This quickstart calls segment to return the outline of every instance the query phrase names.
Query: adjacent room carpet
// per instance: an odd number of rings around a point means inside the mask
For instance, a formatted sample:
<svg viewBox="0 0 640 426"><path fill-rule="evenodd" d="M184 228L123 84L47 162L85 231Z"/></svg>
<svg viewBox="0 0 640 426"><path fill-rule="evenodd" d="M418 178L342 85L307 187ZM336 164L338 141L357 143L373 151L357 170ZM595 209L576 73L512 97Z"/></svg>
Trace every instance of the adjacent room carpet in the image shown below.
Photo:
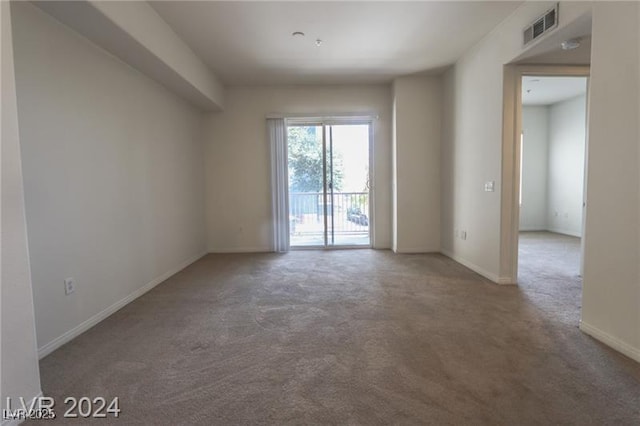
<svg viewBox="0 0 640 426"><path fill-rule="evenodd" d="M543 235L523 235L520 286L498 286L442 255L396 255L388 251L361 250L299 251L283 254L208 255L41 361L42 384L45 395L56 397L60 418L64 396L120 397L120 419L97 419L95 423L131 425L429 424L580 424L638 424L640 420L640 365L579 332L580 279L566 261L577 240L548 241ZM87 420L61 418L49 424L84 424Z"/></svg>

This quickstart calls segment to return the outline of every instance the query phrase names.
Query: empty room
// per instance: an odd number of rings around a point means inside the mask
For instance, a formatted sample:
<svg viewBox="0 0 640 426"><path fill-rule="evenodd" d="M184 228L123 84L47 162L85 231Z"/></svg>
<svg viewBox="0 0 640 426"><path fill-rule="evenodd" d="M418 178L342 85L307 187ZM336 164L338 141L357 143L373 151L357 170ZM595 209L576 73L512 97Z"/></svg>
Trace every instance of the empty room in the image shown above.
<svg viewBox="0 0 640 426"><path fill-rule="evenodd" d="M536 297L549 314L561 316L568 322L579 323L582 282L582 252L585 199L586 103L587 77L565 76L525 76L522 81L522 135L520 143L519 254L518 282L521 287L530 291L531 297Z"/></svg>
<svg viewBox="0 0 640 426"><path fill-rule="evenodd" d="M271 424L639 424L640 416L640 4L633 2L455 1L394 2L102 1L1 1L2 42L1 253L1 370L2 426L24 424L220 425Z"/></svg>

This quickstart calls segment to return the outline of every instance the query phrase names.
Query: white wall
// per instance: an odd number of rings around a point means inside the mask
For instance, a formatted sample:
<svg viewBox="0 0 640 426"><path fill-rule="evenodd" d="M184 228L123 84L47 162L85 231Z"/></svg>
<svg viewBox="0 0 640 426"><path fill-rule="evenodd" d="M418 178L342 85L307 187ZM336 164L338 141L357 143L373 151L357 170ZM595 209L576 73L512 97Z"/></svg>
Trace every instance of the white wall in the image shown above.
<svg viewBox="0 0 640 426"><path fill-rule="evenodd" d="M549 129L548 180L547 229L554 232L580 237L582 232L585 144L586 122L586 96L582 95L572 99L554 104L549 107Z"/></svg>
<svg viewBox="0 0 640 426"><path fill-rule="evenodd" d="M520 207L520 230L546 230L581 237L582 233L582 212L584 177L585 138L586 122L586 96L583 95L547 106L523 106L522 111L522 123L524 135L522 182L522 203Z"/></svg>
<svg viewBox="0 0 640 426"><path fill-rule="evenodd" d="M89 1L78 2L44 1L34 3L60 21L143 73L204 110L215 111L222 109L224 101L224 87L209 68L172 29L155 10L151 5L144 1Z"/></svg>
<svg viewBox="0 0 640 426"><path fill-rule="evenodd" d="M440 158L442 98L440 77L418 76L409 76L396 79L393 83L393 153L394 163L392 180L394 217L393 226L393 250L400 253L436 252L440 247Z"/></svg>
<svg viewBox="0 0 640 426"><path fill-rule="evenodd" d="M640 205L639 76L639 15L637 3L600 2L588 3L560 2L560 27L565 26L583 13L591 11L593 20L589 106L589 149L582 314L581 329L640 361L640 273L638 269L640 254ZM521 53L521 31L527 23L554 3L526 3L467 54L445 76L445 105L448 112L442 150L443 172L442 237L443 251L494 280L501 281L500 272L500 183L495 194L482 192L482 181L488 178L499 180L501 169L503 67ZM454 237L454 229L460 226L469 226L469 237L466 242Z"/></svg>
<svg viewBox="0 0 640 426"><path fill-rule="evenodd" d="M269 251L271 246L271 210L269 148L266 131L266 115L276 113L315 114L350 113L372 113L380 117L374 122L374 178L372 190L375 196L374 215L375 224L373 229L376 248L389 248L391 244L391 96L390 87L386 85L370 85L366 86L308 86L286 87L231 87L226 90L226 111L207 115L205 128L206 168L207 232L208 250L214 252L253 251Z"/></svg>
<svg viewBox="0 0 640 426"><path fill-rule="evenodd" d="M159 58L197 90L213 104L219 108L224 107L224 87L211 70L172 29L155 10L151 5L144 1L115 2L91 1L92 5L131 36L135 40Z"/></svg>
<svg viewBox="0 0 640 426"><path fill-rule="evenodd" d="M503 76L504 66L522 54L522 29L535 18L555 4L554 2L524 2L513 14L460 59L445 75L445 107L450 117L446 118L442 151L442 212L442 251L487 277L497 282L509 282L512 278L501 275L501 197L502 152ZM574 2L562 2L559 17L559 27L563 28L590 10L590 3ZM495 181L495 192L484 192L484 184L488 181ZM467 239L456 237L455 230L466 231Z"/></svg>
<svg viewBox="0 0 640 426"><path fill-rule="evenodd" d="M520 207L520 230L529 231L547 230L547 188L548 174L549 132L548 126L549 118L549 108L545 106L522 106L522 126L524 135L522 165L522 203Z"/></svg>
<svg viewBox="0 0 640 426"><path fill-rule="evenodd" d="M2 1L0 5L1 35L1 89L2 97L1 120L1 289L0 324L1 322L0 386L1 408L6 408L7 398L11 398L14 404L18 404L18 398L22 397L28 402L41 393L34 320L34 314L25 217L23 183L21 164L17 113L11 26L10 3Z"/></svg>
<svg viewBox="0 0 640 426"><path fill-rule="evenodd" d="M638 268L640 256L640 124L640 67L640 13L638 3L597 3L593 4L593 28L590 88L587 187L587 205L585 231L584 274L581 329L639 361L640 361L640 272Z"/></svg>
<svg viewBox="0 0 640 426"><path fill-rule="evenodd" d="M200 137L202 117L199 112L158 84L116 59L29 3L13 3L16 75L27 214L36 317L37 341L41 352L46 353L107 314L121 302L139 294L169 274L197 258L205 252L204 225L203 151ZM77 288L75 293L65 297L63 280L67 277L75 277Z"/></svg>

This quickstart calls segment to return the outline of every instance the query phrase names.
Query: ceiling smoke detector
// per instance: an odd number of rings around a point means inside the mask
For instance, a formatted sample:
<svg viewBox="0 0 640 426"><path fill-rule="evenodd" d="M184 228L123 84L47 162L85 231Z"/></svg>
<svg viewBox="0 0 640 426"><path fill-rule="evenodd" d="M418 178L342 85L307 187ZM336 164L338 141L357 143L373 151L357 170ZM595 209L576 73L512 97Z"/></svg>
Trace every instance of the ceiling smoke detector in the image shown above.
<svg viewBox="0 0 640 426"><path fill-rule="evenodd" d="M575 38L577 39L572 39L566 40L561 43L561 48L564 50L572 50L578 48L580 45L580 39Z"/></svg>
<svg viewBox="0 0 640 426"><path fill-rule="evenodd" d="M316 46L322 46L320 45L324 42L322 40L318 38L315 42Z"/></svg>

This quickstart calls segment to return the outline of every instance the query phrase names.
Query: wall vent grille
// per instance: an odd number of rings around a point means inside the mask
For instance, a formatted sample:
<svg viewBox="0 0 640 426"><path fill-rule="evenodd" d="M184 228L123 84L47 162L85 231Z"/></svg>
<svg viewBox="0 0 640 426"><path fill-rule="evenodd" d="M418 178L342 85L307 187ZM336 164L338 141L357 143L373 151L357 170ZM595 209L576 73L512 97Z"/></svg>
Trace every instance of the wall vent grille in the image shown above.
<svg viewBox="0 0 640 426"><path fill-rule="evenodd" d="M555 7L547 11L542 15L535 19L523 32L524 46L535 40L548 31L556 27L558 22L558 3Z"/></svg>

